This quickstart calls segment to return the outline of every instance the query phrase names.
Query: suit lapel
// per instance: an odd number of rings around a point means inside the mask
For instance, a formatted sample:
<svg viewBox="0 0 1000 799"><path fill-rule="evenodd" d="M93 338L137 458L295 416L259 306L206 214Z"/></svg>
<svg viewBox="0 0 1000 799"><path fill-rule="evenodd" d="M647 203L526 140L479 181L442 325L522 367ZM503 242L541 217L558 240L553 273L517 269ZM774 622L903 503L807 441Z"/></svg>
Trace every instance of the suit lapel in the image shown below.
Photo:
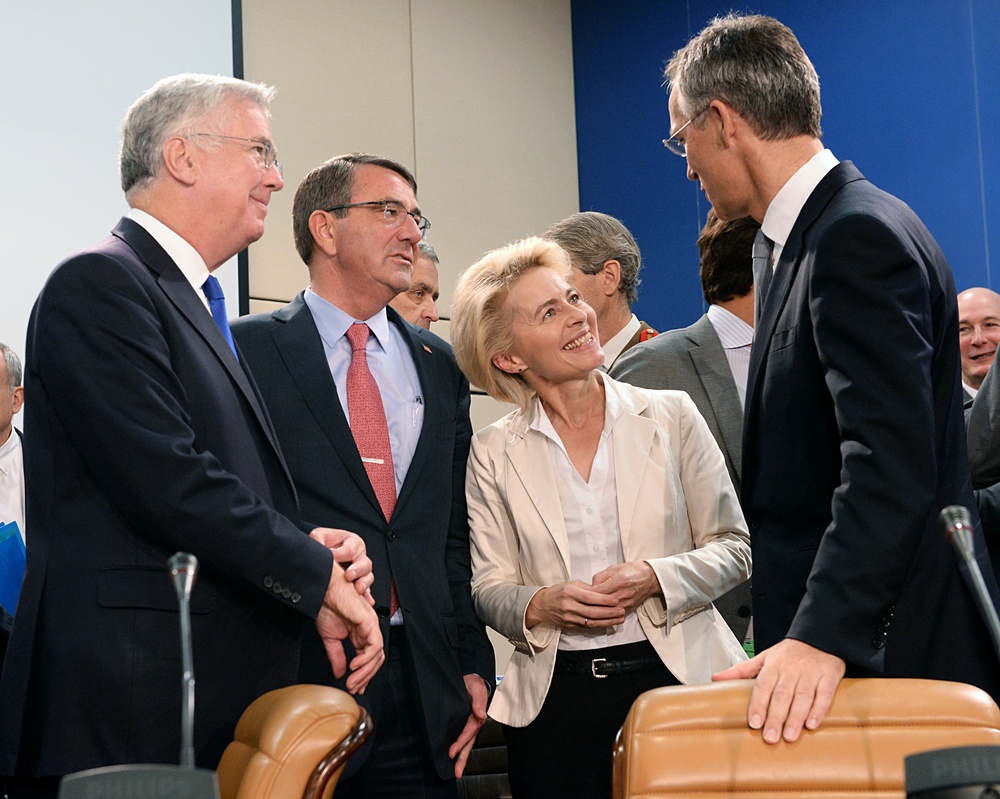
<svg viewBox="0 0 1000 799"><path fill-rule="evenodd" d="M440 394L441 379L438 379L443 353L435 352L424 346L415 330L405 323L392 307L387 307L387 315L390 323L396 326L407 346L415 366L424 402L424 415L420 433L413 455L397 499L397 508L405 504L420 479L421 474L429 455L437 445L435 441L438 429L443 420L443 408L446 401Z"/></svg>
<svg viewBox="0 0 1000 799"><path fill-rule="evenodd" d="M323 343L312 316L301 293L290 303L273 314L274 319L284 323L271 326L273 340L298 390L320 428L329 441L357 486L380 515L382 510L362 462L328 365Z"/></svg>
<svg viewBox="0 0 1000 799"><path fill-rule="evenodd" d="M570 557L568 537L563 510L548 449L549 445L547 439L536 431L528 430L525 414L518 414L506 429L505 451L508 460L544 527L550 535L562 559L567 579L570 575Z"/></svg>
<svg viewBox="0 0 1000 799"><path fill-rule="evenodd" d="M181 271L154 239L142 226L130 219L123 218L112 233L125 241L155 275L158 286L184 319L195 329L215 355L247 401L273 449L281 465L289 485L294 485L282 455L272 425L254 385L242 365L236 358L209 313Z"/></svg>
<svg viewBox="0 0 1000 799"><path fill-rule="evenodd" d="M706 316L693 325L689 333L689 339L694 345L688 352L711 405L728 455L733 465L736 474L740 474L742 459L742 444L743 410L739 403L739 396L725 352L710 320Z"/></svg>
<svg viewBox="0 0 1000 799"><path fill-rule="evenodd" d="M782 311L787 301L800 266L804 236L839 190L849 182L864 179L863 175L849 162L841 162L824 177L810 195L799 214L783 249L756 329L752 348L746 399L745 417L757 412L760 389L760 376Z"/></svg>
<svg viewBox="0 0 1000 799"><path fill-rule="evenodd" d="M645 503L651 502L649 497L640 498L640 489L643 475L649 461L649 455L657 430L656 421L640 415L647 405L646 401L638 395L628 395L612 386L609 381L604 381L608 391L617 391L625 410L615 424L613 440L613 453L615 468L619 522L625 559L629 560L630 540L641 499Z"/></svg>

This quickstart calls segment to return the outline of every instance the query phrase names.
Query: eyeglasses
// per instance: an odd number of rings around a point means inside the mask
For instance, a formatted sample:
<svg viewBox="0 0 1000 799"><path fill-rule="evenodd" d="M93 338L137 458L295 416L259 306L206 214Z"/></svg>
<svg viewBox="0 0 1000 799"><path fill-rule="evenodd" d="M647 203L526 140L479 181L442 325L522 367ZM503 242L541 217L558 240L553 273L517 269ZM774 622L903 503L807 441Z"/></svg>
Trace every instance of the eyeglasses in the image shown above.
<svg viewBox="0 0 1000 799"><path fill-rule="evenodd" d="M686 158L686 142L677 138L677 135L706 112L709 108L706 108L701 111L692 117L683 125L679 128L673 136L662 140L663 145L671 152L679 156Z"/></svg>
<svg viewBox="0 0 1000 799"><path fill-rule="evenodd" d="M278 171L279 175L283 175L282 167L278 159L274 145L269 141L262 141L254 139L210 133L192 133L188 136L194 136L207 137L240 141L249 143L253 145L253 149L259 160L261 166L265 171L273 167Z"/></svg>
<svg viewBox="0 0 1000 799"><path fill-rule="evenodd" d="M388 224L395 228L402 226L408 216L412 218L421 234L421 239L425 238L431 222L419 212L409 212L400 202L385 200L379 200L339 205L324 209L327 213L359 207L369 207L380 210Z"/></svg>

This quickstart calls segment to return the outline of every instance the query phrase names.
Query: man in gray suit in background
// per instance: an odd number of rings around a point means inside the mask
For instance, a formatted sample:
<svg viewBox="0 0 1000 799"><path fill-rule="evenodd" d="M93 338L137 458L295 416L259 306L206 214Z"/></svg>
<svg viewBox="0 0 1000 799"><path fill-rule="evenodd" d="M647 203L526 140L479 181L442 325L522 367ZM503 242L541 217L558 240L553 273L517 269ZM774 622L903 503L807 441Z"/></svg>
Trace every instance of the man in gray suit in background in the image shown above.
<svg viewBox="0 0 1000 799"><path fill-rule="evenodd" d="M751 250L759 224L749 217L722 223L711 210L698 242L701 259L699 271L708 312L691 326L666 332L623 353L610 372L612 377L645 388L682 390L688 393L706 420L721 450L738 494L741 487L743 408L753 330L754 299ZM750 581L732 590L714 603L739 640L746 640L751 616Z"/></svg>

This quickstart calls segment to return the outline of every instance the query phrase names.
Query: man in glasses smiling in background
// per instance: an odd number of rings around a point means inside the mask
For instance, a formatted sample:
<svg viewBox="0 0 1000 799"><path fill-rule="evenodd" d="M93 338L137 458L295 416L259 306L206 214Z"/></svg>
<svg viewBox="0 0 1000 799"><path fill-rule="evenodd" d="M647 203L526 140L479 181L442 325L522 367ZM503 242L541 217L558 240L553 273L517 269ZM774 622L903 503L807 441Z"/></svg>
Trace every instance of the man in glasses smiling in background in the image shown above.
<svg viewBox="0 0 1000 799"><path fill-rule="evenodd" d="M409 288L419 245L430 224L418 208L415 179L403 165L378 156L356 153L335 157L307 174L298 188L293 205L293 230L297 251L309 269L310 287L279 311L234 322L234 335L260 384L298 490L304 518L356 531L364 538L375 578L372 590L386 643L387 663L359 700L373 716L375 732L349 763L336 791L338 797L453 797L477 731L484 722L489 688L495 678L493 648L472 606L465 475L471 432L468 383L458 368L449 345L430 332L406 324L388 302ZM304 644L300 681L337 684L315 635Z"/></svg>

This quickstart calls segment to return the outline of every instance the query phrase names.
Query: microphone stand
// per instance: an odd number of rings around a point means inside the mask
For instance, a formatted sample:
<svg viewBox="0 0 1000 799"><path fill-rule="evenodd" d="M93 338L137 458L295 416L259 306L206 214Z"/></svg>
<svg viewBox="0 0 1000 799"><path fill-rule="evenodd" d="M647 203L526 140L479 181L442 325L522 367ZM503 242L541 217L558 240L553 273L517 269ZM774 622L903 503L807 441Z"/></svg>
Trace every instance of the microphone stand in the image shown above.
<svg viewBox="0 0 1000 799"><path fill-rule="evenodd" d="M958 554L961 562L965 565L972 593L989 632L996 654L1000 659L1000 618L986 585L976 556L973 536L974 530L968 509L960 505L951 505L941 511L939 517L949 541Z"/></svg>
<svg viewBox="0 0 1000 799"><path fill-rule="evenodd" d="M197 560L193 554L178 552L168 560L170 575L178 597L183 672L182 679L182 710L180 766L157 764L134 764L107 766L66 775L59 784L58 799L122 799L126 797L141 797L145 799L220 799L215 770L195 768L193 739L194 683L190 614L190 598L198 568Z"/></svg>
<svg viewBox="0 0 1000 799"><path fill-rule="evenodd" d="M178 598L179 608L183 674L182 679L183 689L180 763L182 767L194 768L195 764L193 737L195 690L190 613L190 596L197 573L198 563L194 555L182 552L178 552L169 559L168 564L171 576Z"/></svg>
<svg viewBox="0 0 1000 799"><path fill-rule="evenodd" d="M906 756L904 763L905 785L907 799L965 799L969 797L997 796L996 788L1000 783L1000 745L964 746L932 750ZM959 565L989 631L996 653L1000 657L1000 619L983 577L975 551L973 527L968 509L960 505L944 507L938 516L949 542L958 555Z"/></svg>

